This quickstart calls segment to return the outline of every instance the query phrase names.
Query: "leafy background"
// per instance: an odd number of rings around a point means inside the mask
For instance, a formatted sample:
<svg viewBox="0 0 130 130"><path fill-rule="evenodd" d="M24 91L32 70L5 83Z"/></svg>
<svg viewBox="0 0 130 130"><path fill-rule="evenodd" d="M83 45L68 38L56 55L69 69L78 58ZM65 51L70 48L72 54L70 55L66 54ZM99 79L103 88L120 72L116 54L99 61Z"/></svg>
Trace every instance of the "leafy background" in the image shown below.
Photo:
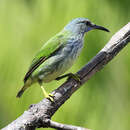
<svg viewBox="0 0 130 130"><path fill-rule="evenodd" d="M85 38L85 43L81 54L74 66L68 72L75 72L81 68L85 64L101 49L113 34L123 26L129 22L130 18L130 7L129 9L130 1L128 0L79 0L81 1L75 0L0 0L0 129L17 118L19 116L27 109L30 104L38 103L43 97L40 87L36 84L26 91L21 99L16 99L16 94L23 84L22 80L34 55L41 46L51 37L57 33L72 19L78 17L86 17L95 23L106 27L111 30L111 33L107 33L100 31L90 31ZM96 130L130 130L130 59L130 48L128 45L121 53L100 72L93 76L94 77L79 90L67 101L53 117L52 119L56 121L68 124L78 125ZM59 82L54 81L45 85L48 91L52 91L65 81L63 80Z"/></svg>

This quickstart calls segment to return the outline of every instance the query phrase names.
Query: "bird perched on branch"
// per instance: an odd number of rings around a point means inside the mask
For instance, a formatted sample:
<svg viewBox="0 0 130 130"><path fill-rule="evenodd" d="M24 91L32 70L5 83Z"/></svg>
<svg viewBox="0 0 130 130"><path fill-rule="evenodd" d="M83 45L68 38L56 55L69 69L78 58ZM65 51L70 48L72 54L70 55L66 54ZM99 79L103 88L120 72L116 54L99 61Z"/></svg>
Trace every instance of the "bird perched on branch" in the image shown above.
<svg viewBox="0 0 130 130"><path fill-rule="evenodd" d="M71 77L79 81L80 80L78 76L78 75L70 73L62 76L61 75L69 69L73 64L80 52L83 46L84 36L85 33L91 30L95 29L102 30L108 32L109 32L109 30L101 26L94 24L87 19L85 18L76 18L69 23L57 34L45 43L35 56L30 65L29 69L24 78L24 85L20 91L18 92L17 97L21 97L21 96L25 90L33 84L37 82L38 82L46 98L49 98L52 102L53 100L53 95L46 92L43 86L45 85L43 83L49 82L53 80L59 80L66 77Z"/></svg>

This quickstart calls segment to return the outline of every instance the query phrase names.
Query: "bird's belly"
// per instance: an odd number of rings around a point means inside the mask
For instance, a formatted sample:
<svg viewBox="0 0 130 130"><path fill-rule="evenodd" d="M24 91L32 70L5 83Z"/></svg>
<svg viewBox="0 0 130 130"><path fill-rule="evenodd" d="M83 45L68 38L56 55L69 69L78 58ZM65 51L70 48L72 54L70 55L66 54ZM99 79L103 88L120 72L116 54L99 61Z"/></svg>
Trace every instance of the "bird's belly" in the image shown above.
<svg viewBox="0 0 130 130"><path fill-rule="evenodd" d="M71 57L65 57L58 60L58 57L53 57L49 59L54 61L55 60L55 62L52 62L54 63L48 65L45 67L46 69L43 68L43 72L44 71L40 76L39 74L40 78L44 81L42 82L49 82L55 79L59 76L67 71L73 64L75 60L76 59L71 59Z"/></svg>

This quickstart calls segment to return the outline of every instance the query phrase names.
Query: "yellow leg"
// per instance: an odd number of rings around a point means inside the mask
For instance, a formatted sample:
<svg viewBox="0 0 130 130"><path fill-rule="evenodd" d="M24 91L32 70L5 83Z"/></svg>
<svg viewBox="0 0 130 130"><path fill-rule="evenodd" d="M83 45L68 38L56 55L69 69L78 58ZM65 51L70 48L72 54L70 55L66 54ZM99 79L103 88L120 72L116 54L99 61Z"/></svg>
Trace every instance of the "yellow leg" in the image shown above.
<svg viewBox="0 0 130 130"><path fill-rule="evenodd" d="M50 99L52 102L54 101L53 96L55 96L49 93L49 95L44 88L43 86L40 86L42 90L45 97L46 98Z"/></svg>

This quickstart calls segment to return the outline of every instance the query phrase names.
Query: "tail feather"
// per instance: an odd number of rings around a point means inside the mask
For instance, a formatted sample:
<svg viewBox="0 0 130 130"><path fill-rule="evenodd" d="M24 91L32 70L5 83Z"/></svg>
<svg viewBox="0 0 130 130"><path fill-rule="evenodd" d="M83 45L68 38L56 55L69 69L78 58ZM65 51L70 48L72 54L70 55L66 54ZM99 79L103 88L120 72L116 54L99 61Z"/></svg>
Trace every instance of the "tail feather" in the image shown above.
<svg viewBox="0 0 130 130"><path fill-rule="evenodd" d="M28 87L29 86L24 85L20 91L18 92L16 97L19 98L21 97L24 92Z"/></svg>
<svg viewBox="0 0 130 130"><path fill-rule="evenodd" d="M15 97L20 98L21 97L25 90L31 86L32 84L33 83L31 78L29 78L24 84L24 85L17 94L17 96Z"/></svg>

